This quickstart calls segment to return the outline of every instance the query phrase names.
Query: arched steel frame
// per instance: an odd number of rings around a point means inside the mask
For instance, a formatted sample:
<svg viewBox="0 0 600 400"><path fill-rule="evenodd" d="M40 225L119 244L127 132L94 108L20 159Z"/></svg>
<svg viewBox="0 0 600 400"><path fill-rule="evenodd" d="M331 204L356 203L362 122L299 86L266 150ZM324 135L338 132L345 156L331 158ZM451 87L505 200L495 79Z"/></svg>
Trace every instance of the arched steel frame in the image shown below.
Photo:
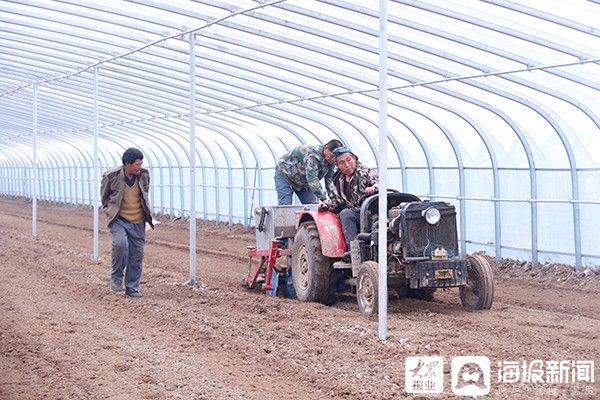
<svg viewBox="0 0 600 400"><path fill-rule="evenodd" d="M196 159L200 161L203 218L222 218L220 195L228 193L226 217L230 224L237 218L249 225L256 192L262 205L264 191L272 189L260 172L274 167L281 148L289 149L294 143L322 143L332 136L347 142L364 142L368 145L360 150L377 154L376 130L377 72L379 67L374 57L356 58L354 52L376 56L380 49L373 44L380 31L360 18L375 22L380 15L370 2L323 0L310 7L282 0L247 3L206 0L191 9L145 0L133 1L137 7L126 13L110 4L69 1L49 3L42 0L20 0L0 6L0 22L6 35L0 38L0 124L0 188L3 194L29 196L33 162L41 173L36 197L61 202L92 203L95 184L90 177L95 162L91 146L81 145L98 134L98 168L107 168L118 161L118 151L142 137L153 169L160 171L151 196L161 213L185 213L183 195L184 169L189 167L189 131L189 37L193 37L196 65L194 126L211 133L197 137ZM502 203L521 202L530 204L531 260L537 264L539 253L572 254L579 269L583 256L600 259L599 254L583 254L580 204L600 205L600 201L583 201L579 180L581 158L571 143L576 137L570 122L537 101L527 90L560 101L600 128L597 105L586 103L577 94L577 87L600 91L600 73L580 74L570 72L569 67L599 64L599 55L588 46L568 41L560 42L460 9L453 9L443 2L394 0L389 3L407 12L429 13L492 34L500 34L561 56L552 65L539 60L538 52L522 53L422 20L392 13L387 18L395 33L405 28L497 58L517 67L503 70L425 41L415 41L397 34L388 34L388 43L410 50L407 54L389 52L389 110L402 110L430 124L442 134L453 155L454 165L439 165L430 137L417 123L388 115L389 120L414 138L426 162L428 196L458 200L462 251L470 244L491 245L466 236L468 200L493 203L495 255L500 258L504 247L501 230ZM538 165L529 134L518 119L496 105L496 99L504 99L532 111L552 129L561 144L564 157L570 179L570 197L563 199L538 198ZM463 102L494 115L512 131L524 154L529 175L529 199L503 198L500 171L522 169L501 164L493 132L480 117L461 109ZM538 248L538 203L571 204L573 227L573 253ZM584 23L546 11L504 0L483 1L490 15L497 7L598 40L600 31ZM490 165L474 166L464 159L460 133L448 126L446 114L464 122L480 139ZM465 171L471 168L491 171L493 197L477 198L467 194ZM387 136L399 165L403 190L411 190L408 177L411 169L424 168L407 164L409 149L392 131ZM440 193L436 177L437 169L454 169L457 173L457 193ZM537 72L575 89L563 92L522 74ZM239 189L243 194L244 215L233 215L232 192ZM36 132L37 154L30 154L33 113L39 128ZM202 25L194 28L177 26L174 15ZM37 109L32 111L29 96L15 96L37 89ZM214 189L215 211L209 214L207 188ZM275 139L259 129L264 126L274 127L282 134ZM242 187L232 184L239 164L242 172ZM179 174L179 206L175 202L175 168ZM334 10L353 13L357 18L345 21ZM249 24L249 20L277 28L270 30ZM94 112L93 92L98 91L98 111ZM98 73L99 83L87 75L93 69ZM599 161L593 160L591 171L600 172ZM48 150L54 145L63 146L60 154ZM143 8L156 12L151 16L139 11ZM273 42L284 44L281 48L268 47ZM439 112L429 115L424 106ZM343 29L358 35L342 35ZM461 84L471 89L461 93ZM226 169L225 182L219 174Z"/></svg>

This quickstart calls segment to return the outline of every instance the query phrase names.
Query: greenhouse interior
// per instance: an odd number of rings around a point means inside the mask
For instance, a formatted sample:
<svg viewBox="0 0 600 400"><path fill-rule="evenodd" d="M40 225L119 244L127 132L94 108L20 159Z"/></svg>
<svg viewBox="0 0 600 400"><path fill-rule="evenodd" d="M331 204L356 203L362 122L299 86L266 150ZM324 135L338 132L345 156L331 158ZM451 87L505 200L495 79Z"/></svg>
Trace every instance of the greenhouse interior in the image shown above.
<svg viewBox="0 0 600 400"><path fill-rule="evenodd" d="M155 214L255 226L257 208L278 203L273 176L279 157L302 144L322 144L337 138L350 147L364 165L378 169L388 187L426 199L449 202L456 207L459 244L466 254L481 251L498 258L514 258L538 263L561 262L580 268L600 265L600 250L596 224L600 219L600 110L600 2L596 0L313 0L89 1L13 0L0 2L0 195L32 199L32 219L37 201L92 206L97 217L101 173L120 164L124 148L140 148L151 177L150 203Z"/></svg>

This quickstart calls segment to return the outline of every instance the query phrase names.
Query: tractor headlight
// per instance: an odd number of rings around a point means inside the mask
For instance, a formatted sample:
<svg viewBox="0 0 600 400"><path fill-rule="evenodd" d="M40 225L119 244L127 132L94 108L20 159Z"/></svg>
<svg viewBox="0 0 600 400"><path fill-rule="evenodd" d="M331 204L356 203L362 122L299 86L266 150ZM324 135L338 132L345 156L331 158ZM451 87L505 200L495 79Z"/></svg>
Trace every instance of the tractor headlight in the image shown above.
<svg viewBox="0 0 600 400"><path fill-rule="evenodd" d="M438 209L434 208L435 207L430 207L423 211L422 214L425 218L428 223L432 225L436 224L440 221L441 215Z"/></svg>

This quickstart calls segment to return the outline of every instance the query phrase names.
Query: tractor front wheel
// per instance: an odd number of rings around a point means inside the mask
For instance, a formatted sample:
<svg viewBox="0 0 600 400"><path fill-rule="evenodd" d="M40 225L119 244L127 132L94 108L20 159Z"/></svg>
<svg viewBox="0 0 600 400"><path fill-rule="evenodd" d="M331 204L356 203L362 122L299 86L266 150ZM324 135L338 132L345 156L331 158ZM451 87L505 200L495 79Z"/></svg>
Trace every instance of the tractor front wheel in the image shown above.
<svg viewBox="0 0 600 400"><path fill-rule="evenodd" d="M468 257L468 270L467 285L460 288L460 297L464 308L468 310L476 310L489 309L493 303L494 290L493 273L489 263L483 256L475 254Z"/></svg>
<svg viewBox="0 0 600 400"><path fill-rule="evenodd" d="M358 270L356 294L359 311L363 314L368 315L378 314L378 264L373 261L367 261L362 263Z"/></svg>
<svg viewBox="0 0 600 400"><path fill-rule="evenodd" d="M330 260L322 254L322 249L317 228L314 222L302 223L295 236L292 252L292 276L293 286L297 297L300 301L307 302L318 302L327 305L332 305L335 301L335 292L337 280L337 275L334 270Z"/></svg>

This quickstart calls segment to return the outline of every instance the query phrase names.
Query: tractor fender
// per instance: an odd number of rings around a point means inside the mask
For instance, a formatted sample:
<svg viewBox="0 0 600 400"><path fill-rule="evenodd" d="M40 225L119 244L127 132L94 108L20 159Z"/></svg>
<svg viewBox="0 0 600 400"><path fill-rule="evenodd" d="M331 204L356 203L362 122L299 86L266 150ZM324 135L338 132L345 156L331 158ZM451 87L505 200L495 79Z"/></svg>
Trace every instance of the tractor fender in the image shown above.
<svg viewBox="0 0 600 400"><path fill-rule="evenodd" d="M345 242L343 233L338 216L332 212L328 211L322 212L315 210L305 210L296 212L296 230L303 223L311 221L315 223L319 234L322 250L322 254L327 257L334 258L338 258L342 257L345 251Z"/></svg>

